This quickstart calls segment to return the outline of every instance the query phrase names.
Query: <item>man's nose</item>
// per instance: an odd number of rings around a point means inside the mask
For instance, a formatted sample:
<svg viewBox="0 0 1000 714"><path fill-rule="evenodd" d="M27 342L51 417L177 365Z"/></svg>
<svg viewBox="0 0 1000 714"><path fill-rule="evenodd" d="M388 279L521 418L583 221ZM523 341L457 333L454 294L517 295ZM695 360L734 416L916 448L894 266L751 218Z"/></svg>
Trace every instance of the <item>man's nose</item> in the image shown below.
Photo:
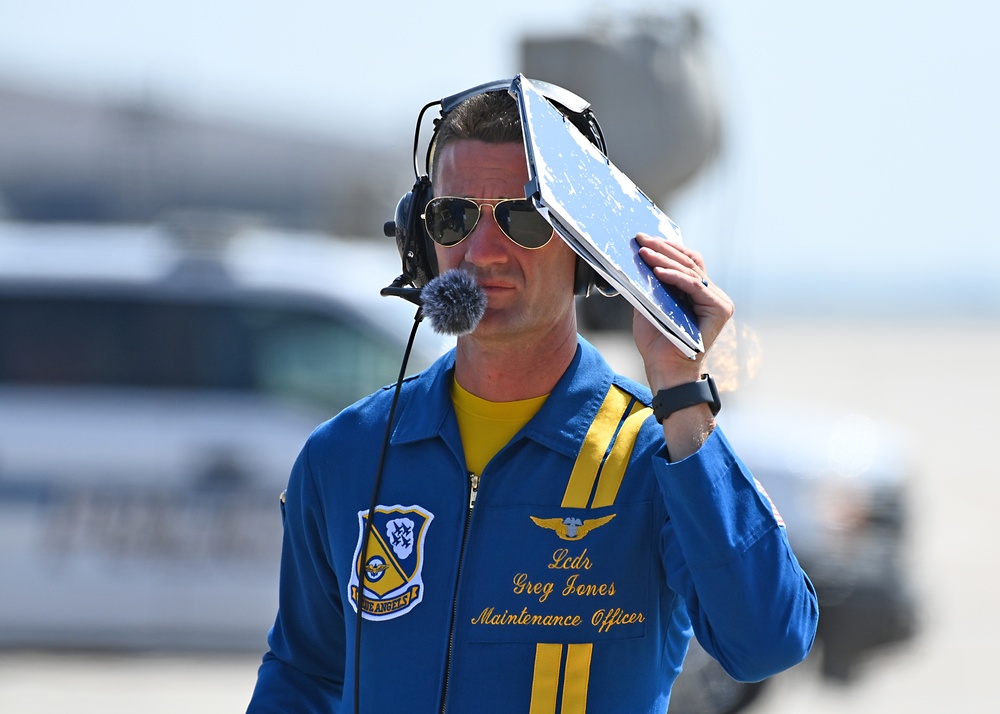
<svg viewBox="0 0 1000 714"><path fill-rule="evenodd" d="M501 230L495 218L493 205L484 204L480 207L481 215L474 229L465 240L469 245L466 250L466 261L478 265L502 262L506 261L509 240Z"/></svg>

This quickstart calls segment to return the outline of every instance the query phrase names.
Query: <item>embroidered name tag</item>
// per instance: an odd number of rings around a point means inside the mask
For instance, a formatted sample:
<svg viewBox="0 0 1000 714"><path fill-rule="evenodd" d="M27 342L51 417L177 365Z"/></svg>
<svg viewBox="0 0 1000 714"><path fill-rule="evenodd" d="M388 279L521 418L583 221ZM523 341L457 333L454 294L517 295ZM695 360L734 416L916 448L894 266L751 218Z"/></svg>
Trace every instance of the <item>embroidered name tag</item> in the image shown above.
<svg viewBox="0 0 1000 714"><path fill-rule="evenodd" d="M614 510L514 507L478 513L488 533L505 533L506 547L489 558L475 563L471 571L472 595L464 604L471 641L537 641L586 642L644 636L649 615L651 524L650 503L616 504Z"/></svg>

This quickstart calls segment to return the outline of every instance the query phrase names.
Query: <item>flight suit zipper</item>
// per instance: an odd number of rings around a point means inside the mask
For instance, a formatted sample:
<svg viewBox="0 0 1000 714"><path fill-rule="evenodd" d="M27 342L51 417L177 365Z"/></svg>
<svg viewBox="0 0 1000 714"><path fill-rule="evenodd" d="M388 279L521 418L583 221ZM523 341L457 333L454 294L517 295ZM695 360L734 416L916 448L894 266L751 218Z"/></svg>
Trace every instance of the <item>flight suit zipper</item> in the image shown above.
<svg viewBox="0 0 1000 714"><path fill-rule="evenodd" d="M441 704L441 713L446 714L447 703L450 680L450 673L454 646L455 626L457 618L457 599L466 545L470 528L471 518L478 492L480 477L472 472L468 474L469 482L469 506L465 516L465 521L460 548L458 570L456 580L455 592L453 598L453 608L450 622L444 681Z"/></svg>

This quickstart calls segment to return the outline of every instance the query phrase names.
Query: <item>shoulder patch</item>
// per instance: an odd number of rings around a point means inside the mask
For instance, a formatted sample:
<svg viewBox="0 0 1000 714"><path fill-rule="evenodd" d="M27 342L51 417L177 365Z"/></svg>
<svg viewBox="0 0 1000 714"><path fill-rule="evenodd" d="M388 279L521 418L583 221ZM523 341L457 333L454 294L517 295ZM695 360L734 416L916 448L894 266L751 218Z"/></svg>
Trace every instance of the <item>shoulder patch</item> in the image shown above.
<svg viewBox="0 0 1000 714"><path fill-rule="evenodd" d="M364 585L363 618L371 620L391 619L406 614L422 600L424 587L422 575L424 541L427 529L433 518L432 514L419 506L376 506L372 522L372 531L366 556L362 558L361 550L369 514L367 510L359 512L359 532L353 561L354 565L348 587L348 598L356 613L358 605L358 589L362 572Z"/></svg>
<svg viewBox="0 0 1000 714"><path fill-rule="evenodd" d="M753 480L756 488L770 508L773 516L778 526L785 528L785 523L782 517L773 501L767 493L763 485L758 479L754 477Z"/></svg>

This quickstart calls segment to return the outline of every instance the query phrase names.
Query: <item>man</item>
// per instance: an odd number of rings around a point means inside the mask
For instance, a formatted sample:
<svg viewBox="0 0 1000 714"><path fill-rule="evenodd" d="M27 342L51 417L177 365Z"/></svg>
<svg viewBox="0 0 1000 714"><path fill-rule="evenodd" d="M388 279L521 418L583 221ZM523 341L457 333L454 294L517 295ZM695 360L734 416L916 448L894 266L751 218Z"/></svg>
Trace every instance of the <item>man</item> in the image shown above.
<svg viewBox="0 0 1000 714"><path fill-rule="evenodd" d="M713 404L699 403L663 415L662 427L648 409L652 394L701 380L703 358L687 359L643 316L632 325L650 389L614 374L597 352L577 335L574 294L577 260L564 242L543 231L539 247L509 218L528 178L516 103L506 92L474 95L444 117L437 130L431 169L434 199L423 209L440 273L454 268L472 275L488 299L485 314L474 330L425 373L403 383L375 510L368 512L393 391L385 389L344 411L313 433L295 464L283 506L285 528L279 610L249 712L409 711L414 712L663 712L692 634L736 678L756 681L801 661L810 649L817 621L816 596L790 549L779 516L715 426ZM710 281L701 255L673 241L639 235L640 254L661 281L689 295L707 348L735 310L730 298ZM359 598L364 616L359 645L355 639ZM361 555L365 526L371 522L371 541Z"/></svg>

